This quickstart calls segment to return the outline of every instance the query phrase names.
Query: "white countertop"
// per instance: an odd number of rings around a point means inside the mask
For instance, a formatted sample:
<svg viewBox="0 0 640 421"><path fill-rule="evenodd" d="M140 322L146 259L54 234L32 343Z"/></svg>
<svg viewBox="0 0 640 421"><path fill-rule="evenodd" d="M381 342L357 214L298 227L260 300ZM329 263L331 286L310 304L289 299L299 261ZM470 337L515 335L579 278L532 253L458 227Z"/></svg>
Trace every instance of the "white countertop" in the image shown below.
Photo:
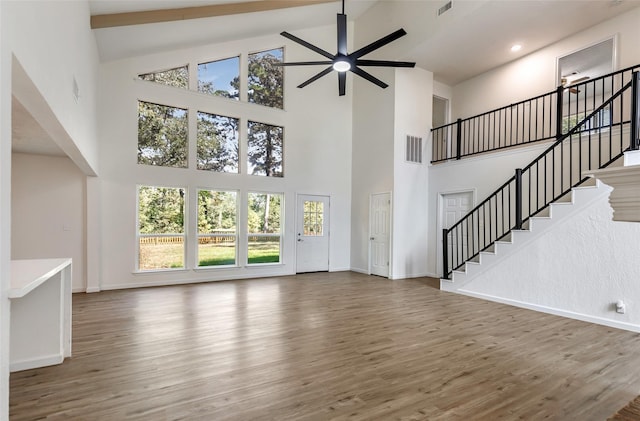
<svg viewBox="0 0 640 421"><path fill-rule="evenodd" d="M8 294L8 298L19 298L24 296L70 264L73 260L70 258L53 258L49 259L35 259L11 260L11 271L10 288Z"/></svg>

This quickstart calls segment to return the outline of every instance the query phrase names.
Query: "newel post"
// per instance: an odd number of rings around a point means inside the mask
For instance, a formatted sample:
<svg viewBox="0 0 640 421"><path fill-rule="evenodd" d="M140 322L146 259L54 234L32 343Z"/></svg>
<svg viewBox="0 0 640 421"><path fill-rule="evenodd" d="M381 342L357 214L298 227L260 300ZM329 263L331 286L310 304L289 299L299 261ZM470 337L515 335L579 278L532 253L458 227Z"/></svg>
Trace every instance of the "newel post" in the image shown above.
<svg viewBox="0 0 640 421"><path fill-rule="evenodd" d="M521 230L523 222L522 217L522 169L515 169L515 225L514 229Z"/></svg>
<svg viewBox="0 0 640 421"><path fill-rule="evenodd" d="M458 117L456 128L457 128L456 135L456 159L459 160L461 159L462 136L462 120Z"/></svg>
<svg viewBox="0 0 640 421"><path fill-rule="evenodd" d="M640 73L636 71L632 75L632 106L631 129L631 133L630 150L636 150L640 149Z"/></svg>
<svg viewBox="0 0 640 421"><path fill-rule="evenodd" d="M556 105L556 140L560 139L562 135L562 131L563 109L563 100L564 86L558 86L556 93L557 100Z"/></svg>
<svg viewBox="0 0 640 421"><path fill-rule="evenodd" d="M443 257L443 279L448 279L448 231L447 229L443 229L442 237Z"/></svg>

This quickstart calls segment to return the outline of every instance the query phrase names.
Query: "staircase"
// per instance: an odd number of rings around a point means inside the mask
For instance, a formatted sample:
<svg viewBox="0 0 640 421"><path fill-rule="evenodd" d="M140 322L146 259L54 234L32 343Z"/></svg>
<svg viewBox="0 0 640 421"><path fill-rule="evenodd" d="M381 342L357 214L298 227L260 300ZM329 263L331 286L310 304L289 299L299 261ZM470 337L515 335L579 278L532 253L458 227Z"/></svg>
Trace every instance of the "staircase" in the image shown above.
<svg viewBox="0 0 640 421"><path fill-rule="evenodd" d="M485 137L500 134L499 149L510 143L519 145L549 138L549 130L540 130L542 138L536 139L537 127L555 126L555 142L527 166L516 170L514 175L452 227L443 230L443 274L440 287L445 290L458 290L474 278L494 266L502 259L547 232L550 227L569 218L582 207L608 194L610 188L584 174L590 171L621 164L624 151L640 149L640 77L637 71L640 66L635 66L577 85L578 95L566 94L560 87L554 94L555 105L553 123L548 113L528 113L528 118L516 118L516 126L502 127L504 108L465 120L479 119L476 126L482 127L482 142L474 141L471 132L463 133L465 125L458 120L456 140L444 148L440 139L440 150L457 152L446 159L462 159L464 150L471 151L470 155L491 151L492 142L484 141ZM534 102L551 94L546 94L528 101L530 111ZM451 132L452 125L433 130ZM527 142L509 142L510 135ZM467 143L481 146L472 148L464 147ZM529 137L521 135L528 132Z"/></svg>
<svg viewBox="0 0 640 421"><path fill-rule="evenodd" d="M482 251L474 258L467 261L460 267L452 272L450 279L441 279L440 289L453 292L462 289L470 282L498 264L506 258L540 237L556 226L563 223L572 216L597 200L606 198L609 194L611 189L594 178L590 178L579 186L574 188L560 199L550 204L545 210L530 218L524 223L521 229L514 229L507 235L495 242L489 247Z"/></svg>

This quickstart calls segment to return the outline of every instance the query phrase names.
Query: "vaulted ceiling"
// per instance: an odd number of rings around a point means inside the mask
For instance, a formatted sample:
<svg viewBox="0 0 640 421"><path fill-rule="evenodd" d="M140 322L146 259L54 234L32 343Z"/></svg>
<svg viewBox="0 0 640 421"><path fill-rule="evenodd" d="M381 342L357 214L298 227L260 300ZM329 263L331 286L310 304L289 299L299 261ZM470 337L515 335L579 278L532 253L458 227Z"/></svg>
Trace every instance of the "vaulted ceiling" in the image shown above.
<svg viewBox="0 0 640 421"><path fill-rule="evenodd" d="M410 34L401 41L385 47L383 55L387 58L416 61L418 66L433 72L436 80L453 85L543 47L640 5L640 0L453 0L451 9L439 17L436 11L449 0L346 0L346 11L350 20L370 22L365 16L384 16L375 25L381 37L401 26ZM341 11L339 0L306 6L222 16L95 29L101 59L105 61L199 45L273 34L310 27L335 24L335 14ZM95 15L226 4L235 1L175 0L154 1L144 0L90 0L91 14ZM524 45L520 52L513 54L508 49L514 42ZM270 0L263 0L252 3L275 3Z"/></svg>

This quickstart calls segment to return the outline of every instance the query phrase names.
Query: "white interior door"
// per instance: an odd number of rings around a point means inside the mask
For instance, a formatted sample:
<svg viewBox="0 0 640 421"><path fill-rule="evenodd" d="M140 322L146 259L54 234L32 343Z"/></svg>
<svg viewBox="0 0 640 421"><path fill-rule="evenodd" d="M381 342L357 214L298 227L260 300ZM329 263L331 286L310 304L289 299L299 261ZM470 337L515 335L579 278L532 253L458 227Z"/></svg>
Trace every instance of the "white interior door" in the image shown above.
<svg viewBox="0 0 640 421"><path fill-rule="evenodd" d="M450 228L470 211L473 206L474 197L472 191L465 191L465 192L442 194L440 226L438 232L440 236L443 228ZM448 240L448 255L452 257L452 252L456 247L459 240L458 236L454 236ZM467 234L463 229L463 234L460 239L465 246L467 241ZM441 246L442 242L440 241L440 247L439 256L441 256ZM439 270L443 267L439 264ZM437 259L440 263L441 258Z"/></svg>
<svg viewBox="0 0 640 421"><path fill-rule="evenodd" d="M297 201L296 236L296 273L324 271L329 271L329 206L330 202L328 196L306 195L298 195Z"/></svg>
<svg viewBox="0 0 640 421"><path fill-rule="evenodd" d="M371 194L370 205L370 270L371 274L389 278L390 273L390 264L389 266L390 254L391 210L391 193Z"/></svg>

